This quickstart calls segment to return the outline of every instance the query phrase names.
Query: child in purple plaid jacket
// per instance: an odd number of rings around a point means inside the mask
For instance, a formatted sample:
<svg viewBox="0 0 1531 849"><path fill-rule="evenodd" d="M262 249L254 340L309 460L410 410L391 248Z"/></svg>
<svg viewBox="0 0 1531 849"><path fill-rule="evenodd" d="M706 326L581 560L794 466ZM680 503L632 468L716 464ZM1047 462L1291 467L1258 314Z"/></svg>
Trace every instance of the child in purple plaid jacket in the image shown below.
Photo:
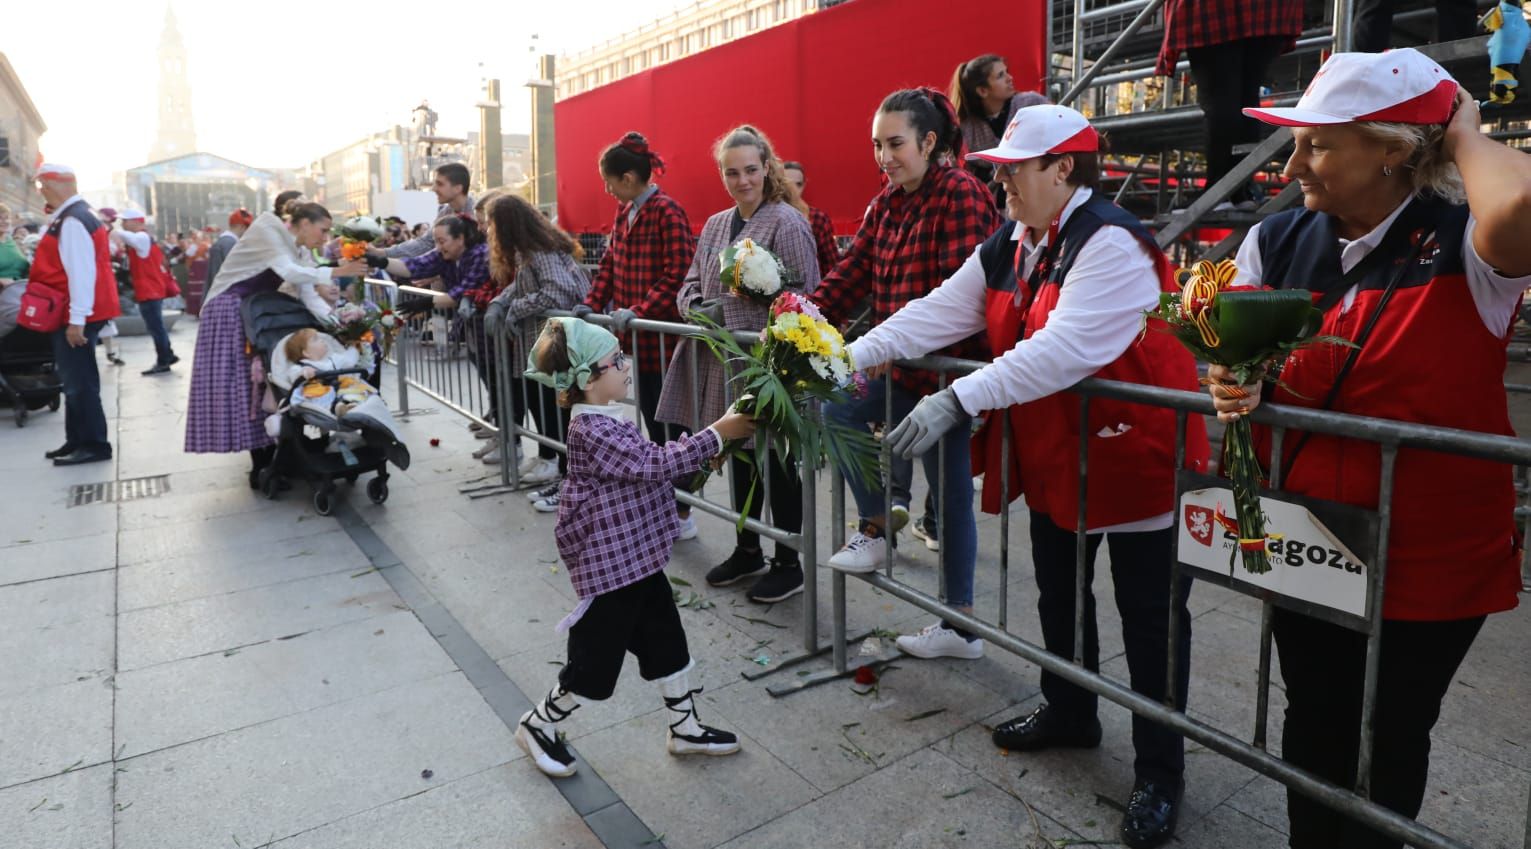
<svg viewBox="0 0 1531 849"><path fill-rule="evenodd" d="M727 755L740 750L736 735L699 724L689 681L691 661L682 624L664 571L679 529L674 503L674 481L689 477L722 451L725 442L753 435L754 420L731 410L706 429L659 446L647 439L619 412L631 382L629 362L616 337L601 327L573 318L551 318L528 357L527 377L558 390L560 406L573 407L568 433L568 473L562 487L556 531L557 546L581 602L557 627L569 633L568 658L555 687L517 724L516 740L542 772L559 778L575 773L574 756L558 736L556 724L578 707L578 699L604 700L613 693L626 653L637 656L642 677L657 682L667 708L680 717L669 726L667 749L672 754Z"/></svg>

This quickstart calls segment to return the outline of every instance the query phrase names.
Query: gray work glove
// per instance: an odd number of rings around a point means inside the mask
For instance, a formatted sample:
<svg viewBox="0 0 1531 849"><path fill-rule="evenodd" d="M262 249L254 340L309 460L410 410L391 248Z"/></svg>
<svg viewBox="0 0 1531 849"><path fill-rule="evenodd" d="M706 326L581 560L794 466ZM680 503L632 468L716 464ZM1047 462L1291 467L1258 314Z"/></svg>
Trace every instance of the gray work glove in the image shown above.
<svg viewBox="0 0 1531 849"><path fill-rule="evenodd" d="M931 449L942 436L969 419L952 388L948 387L921 399L910 413L886 438L892 454L907 459L922 455Z"/></svg>
<svg viewBox="0 0 1531 849"><path fill-rule="evenodd" d="M591 307L583 303L581 303L574 306L571 311L574 317L579 319L583 319L594 311Z"/></svg>
<svg viewBox="0 0 1531 849"><path fill-rule="evenodd" d="M724 301L720 298L699 301L689 312L688 318L692 323L701 324L695 317L702 317L717 327L723 327L725 322L724 313Z"/></svg>
<svg viewBox="0 0 1531 849"><path fill-rule="evenodd" d="M483 323L486 334L492 337L499 335L503 331L507 307L502 301L491 301L484 314Z"/></svg>
<svg viewBox="0 0 1531 849"><path fill-rule="evenodd" d="M638 317L633 310L626 308L620 308L610 312L611 324L611 331L616 335L620 337L626 335L629 329L631 322Z"/></svg>

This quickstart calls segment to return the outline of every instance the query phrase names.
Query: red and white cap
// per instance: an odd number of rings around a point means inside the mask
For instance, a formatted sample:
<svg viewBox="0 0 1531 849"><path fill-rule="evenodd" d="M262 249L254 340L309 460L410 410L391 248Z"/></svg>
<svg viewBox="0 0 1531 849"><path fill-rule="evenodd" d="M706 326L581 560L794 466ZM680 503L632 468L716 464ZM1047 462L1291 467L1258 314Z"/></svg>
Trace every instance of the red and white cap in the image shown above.
<svg viewBox="0 0 1531 849"><path fill-rule="evenodd" d="M43 163L39 167L36 179L41 180L71 180L75 178L75 171L68 166L54 163Z"/></svg>
<svg viewBox="0 0 1531 849"><path fill-rule="evenodd" d="M1321 126L1363 121L1391 122L1414 124L1443 124L1449 122L1459 85L1439 64L1411 47L1380 53L1335 53L1320 69L1294 108L1244 108L1244 114L1269 124L1284 126Z"/></svg>
<svg viewBox="0 0 1531 849"><path fill-rule="evenodd" d="M1099 137L1084 115L1070 108L1049 103L1022 108L1015 113L996 147L968 154L966 158L998 163L1010 163L1036 158L1044 155L1074 152L1095 152L1099 150Z"/></svg>
<svg viewBox="0 0 1531 849"><path fill-rule="evenodd" d="M124 221L132 221L130 220L142 221L146 220L145 213L141 210L130 208L125 208L119 214L120 219Z"/></svg>

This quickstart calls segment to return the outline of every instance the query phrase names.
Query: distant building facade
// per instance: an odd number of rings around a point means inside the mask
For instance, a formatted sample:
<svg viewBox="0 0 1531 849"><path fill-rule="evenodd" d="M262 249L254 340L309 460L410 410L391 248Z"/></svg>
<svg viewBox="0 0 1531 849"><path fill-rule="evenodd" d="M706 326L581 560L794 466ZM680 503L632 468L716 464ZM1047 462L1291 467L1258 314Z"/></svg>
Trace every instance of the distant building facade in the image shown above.
<svg viewBox="0 0 1531 849"><path fill-rule="evenodd" d="M40 162L40 137L46 130L46 125L15 71L4 54L0 52L0 201L9 207L20 221L39 222L43 219L43 202L34 185L35 166Z"/></svg>
<svg viewBox="0 0 1531 849"><path fill-rule="evenodd" d="M681 9L623 36L572 56L560 57L555 82L557 98L561 99L604 85L645 70L751 34L834 5L843 0L705 0L689 8Z"/></svg>
<svg viewBox="0 0 1531 849"><path fill-rule="evenodd" d="M191 153L131 169L124 173L124 192L129 201L154 218L156 232L163 235L211 226L221 228L225 226L229 214L241 206L257 213L268 209L275 196L285 186L278 172L253 167L207 153Z"/></svg>

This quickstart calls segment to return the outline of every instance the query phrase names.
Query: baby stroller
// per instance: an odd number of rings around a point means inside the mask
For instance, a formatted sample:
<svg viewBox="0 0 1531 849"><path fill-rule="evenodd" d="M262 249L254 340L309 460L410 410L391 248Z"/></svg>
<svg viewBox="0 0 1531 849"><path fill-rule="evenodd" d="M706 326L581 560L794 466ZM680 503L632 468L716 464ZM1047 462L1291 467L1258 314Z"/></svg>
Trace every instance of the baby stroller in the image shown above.
<svg viewBox="0 0 1531 849"><path fill-rule="evenodd" d="M337 480L354 484L361 474L376 472L366 487L368 498L378 505L388 500L388 463L404 470L410 464L409 454L380 398L372 399L382 407L379 416L349 415L338 418L322 407L288 402L294 386L285 379L288 364L282 348L289 335L303 329L328 330L299 300L275 291L248 297L241 308L246 337L264 365L268 386L277 399L277 413L267 422L277 446L270 464L259 472L257 483L264 496L275 499L282 488L283 478L302 478L312 486L314 508L321 516L332 514ZM333 383L349 377L366 377L364 368L322 372L308 379L298 378L297 385ZM315 438L304 432L314 428L321 433Z"/></svg>
<svg viewBox="0 0 1531 849"><path fill-rule="evenodd" d="M62 382L54 367L52 341L48 335L18 327L0 339L0 395L12 405L16 427L24 427L30 412L46 407L51 411L57 411L61 405Z"/></svg>

